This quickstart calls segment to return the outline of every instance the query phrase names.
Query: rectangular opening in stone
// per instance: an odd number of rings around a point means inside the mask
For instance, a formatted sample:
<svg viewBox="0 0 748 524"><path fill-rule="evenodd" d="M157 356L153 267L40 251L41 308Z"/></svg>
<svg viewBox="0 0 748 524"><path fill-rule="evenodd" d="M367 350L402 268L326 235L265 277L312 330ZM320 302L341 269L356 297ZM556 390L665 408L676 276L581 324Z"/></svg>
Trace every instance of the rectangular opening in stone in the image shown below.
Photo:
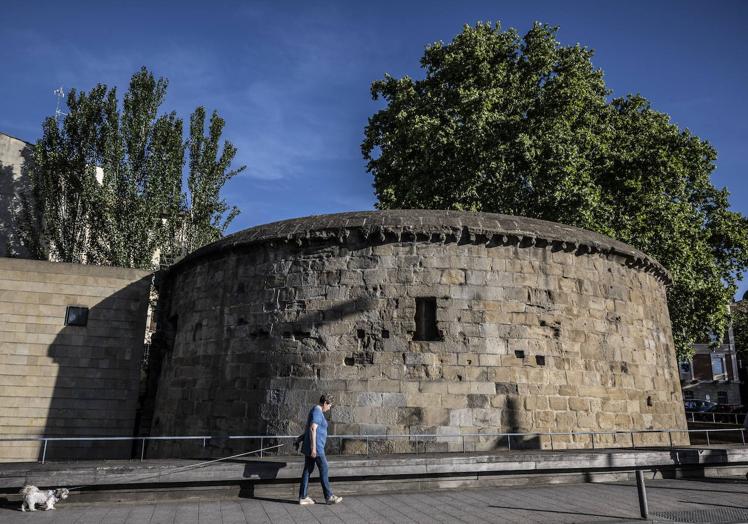
<svg viewBox="0 0 748 524"><path fill-rule="evenodd" d="M541 355L537 355L535 356L536 364L539 366L545 366L545 356Z"/></svg>
<svg viewBox="0 0 748 524"><path fill-rule="evenodd" d="M516 358L523 359L525 358L525 354L523 350L515 350L514 352Z"/></svg>
<svg viewBox="0 0 748 524"><path fill-rule="evenodd" d="M415 316L416 328L414 340L425 341L433 341L440 340L440 334L437 327L436 314L436 297L420 297L416 299L416 311Z"/></svg>
<svg viewBox="0 0 748 524"><path fill-rule="evenodd" d="M67 326L87 326L88 313L89 309L86 307L68 306L66 311L65 324Z"/></svg>

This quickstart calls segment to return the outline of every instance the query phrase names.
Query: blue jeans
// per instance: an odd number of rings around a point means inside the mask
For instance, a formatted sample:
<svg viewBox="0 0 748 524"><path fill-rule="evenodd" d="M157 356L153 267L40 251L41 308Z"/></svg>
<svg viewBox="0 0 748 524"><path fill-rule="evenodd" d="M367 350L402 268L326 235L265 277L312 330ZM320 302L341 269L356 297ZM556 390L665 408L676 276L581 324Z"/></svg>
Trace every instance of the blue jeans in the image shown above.
<svg viewBox="0 0 748 524"><path fill-rule="evenodd" d="M318 455L317 457L305 456L305 463L300 485L299 496L300 499L306 498L308 494L308 488L309 478L314 470L316 464L319 470L320 476L320 480L325 499L329 499L333 495L328 478L328 463L324 455Z"/></svg>

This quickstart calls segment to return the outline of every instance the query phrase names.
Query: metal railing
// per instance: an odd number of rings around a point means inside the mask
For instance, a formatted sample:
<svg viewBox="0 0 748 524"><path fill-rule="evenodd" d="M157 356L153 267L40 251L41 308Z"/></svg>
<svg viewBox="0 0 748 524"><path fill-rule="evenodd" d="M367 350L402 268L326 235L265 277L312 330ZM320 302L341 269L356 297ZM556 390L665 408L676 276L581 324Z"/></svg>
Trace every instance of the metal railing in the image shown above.
<svg viewBox="0 0 748 524"><path fill-rule="evenodd" d="M695 422L719 424L730 424L741 425L744 421L747 413L717 412L686 412L687 421L691 422Z"/></svg>
<svg viewBox="0 0 748 524"><path fill-rule="evenodd" d="M727 428L723 429L703 428L705 429L635 430L617 431L549 432L465 433L444 434L440 433L426 434L353 434L327 435L332 442L338 441L337 451L342 454L343 442L347 440L365 443L365 454L369 457L372 441L395 441L402 438L414 444L415 454L426 453L428 443L443 443L458 440L461 444L461 450L436 450L440 452L467 452L466 439L478 439L495 438L500 441L505 439L507 449L511 451L514 438L515 449L526 447L522 444L529 439L547 437L551 450L555 450L554 437L557 443L563 437L577 443L586 444L578 441L578 437L588 437L592 449L603 449L599 446L612 443L602 441L604 436L612 437L616 448L627 448L620 445L621 437L628 437L629 448L663 446L659 444L645 443L643 435L667 435L667 446L673 448L673 434L689 434L705 434L706 444L710 446L715 434L720 435L739 433L740 444L746 445L746 435L748 431L744 428ZM74 437L21 436L17 437L1 437L0 442L17 442L30 441L43 443L40 462L45 464L49 442L75 442L122 441L139 442L140 460L145 460L146 444L152 441L199 441L205 449L209 441L246 440L259 440L260 448L264 448L266 442L280 442L284 444L283 449L297 439L297 435L244 435L222 436L198 435L194 436L144 436L126 437L122 436ZM582 446L568 449L587 449ZM637 445L635 436L639 436L639 445ZM399 452L412 454L412 450ZM259 456L264 456L261 450ZM501 449L496 446L493 450Z"/></svg>

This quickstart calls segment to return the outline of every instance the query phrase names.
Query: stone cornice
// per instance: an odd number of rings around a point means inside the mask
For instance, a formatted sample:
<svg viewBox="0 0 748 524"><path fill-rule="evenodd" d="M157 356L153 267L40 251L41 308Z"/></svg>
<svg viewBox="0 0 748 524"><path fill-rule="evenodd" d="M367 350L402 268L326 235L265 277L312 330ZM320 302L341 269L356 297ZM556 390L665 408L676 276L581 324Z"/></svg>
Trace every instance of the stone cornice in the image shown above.
<svg viewBox="0 0 748 524"><path fill-rule="evenodd" d="M581 255L598 253L621 258L621 264L649 273L669 285L672 280L667 270L653 258L627 244L594 232L558 223L523 217L498 214L442 210L388 210L352 212L304 217L257 226L236 233L199 249L177 262L170 270L189 264L204 257L209 257L263 243L290 242L303 245L318 241L335 241L344 243L353 238L369 240L374 243L414 241L428 241L445 243L484 244L488 246L509 245L548 247Z"/></svg>

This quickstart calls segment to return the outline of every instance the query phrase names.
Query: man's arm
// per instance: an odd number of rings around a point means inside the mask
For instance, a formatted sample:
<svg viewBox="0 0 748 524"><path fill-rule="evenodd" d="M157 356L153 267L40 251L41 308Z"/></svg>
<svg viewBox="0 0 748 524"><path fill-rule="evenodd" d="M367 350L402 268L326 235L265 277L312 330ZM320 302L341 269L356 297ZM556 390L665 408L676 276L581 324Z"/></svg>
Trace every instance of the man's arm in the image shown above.
<svg viewBox="0 0 748 524"><path fill-rule="evenodd" d="M312 423L310 426L310 447L311 457L317 457L316 442L316 435L318 424Z"/></svg>

